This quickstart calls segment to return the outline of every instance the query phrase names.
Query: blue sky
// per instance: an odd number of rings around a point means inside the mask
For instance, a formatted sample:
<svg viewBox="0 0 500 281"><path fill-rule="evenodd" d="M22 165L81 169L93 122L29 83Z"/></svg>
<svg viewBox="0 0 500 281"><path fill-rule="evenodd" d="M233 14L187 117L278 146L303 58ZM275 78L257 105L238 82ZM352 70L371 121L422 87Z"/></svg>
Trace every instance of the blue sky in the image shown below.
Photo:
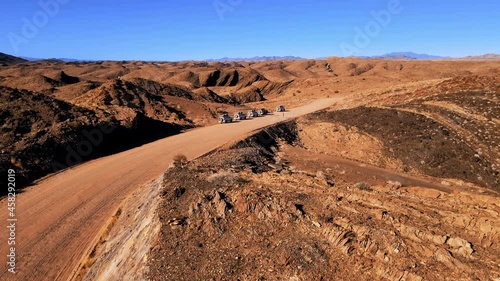
<svg viewBox="0 0 500 281"><path fill-rule="evenodd" d="M5 0L0 5L0 52L23 56L42 58L52 57L85 59L138 60L197 60L226 57L279 56L292 55L310 58L327 56L362 55L377 55L395 51L409 51L455 57L488 53L500 53L500 1L488 0L467 1L463 0L357 0L279 0L275 1L251 0L146 0L140 1L118 0ZM386 15L377 21L373 13ZM46 10L39 4L46 3Z"/></svg>

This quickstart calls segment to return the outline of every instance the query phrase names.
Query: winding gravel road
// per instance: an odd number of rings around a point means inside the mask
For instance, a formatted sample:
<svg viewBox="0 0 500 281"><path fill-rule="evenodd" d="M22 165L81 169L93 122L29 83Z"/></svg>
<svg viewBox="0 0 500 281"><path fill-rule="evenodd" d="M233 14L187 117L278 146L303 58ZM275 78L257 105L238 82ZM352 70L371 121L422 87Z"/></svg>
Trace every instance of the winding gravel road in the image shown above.
<svg viewBox="0 0 500 281"><path fill-rule="evenodd" d="M7 257L9 253L7 221L7 198L0 200L0 220L4 225L0 233L0 252L2 263L2 270L0 274L0 280L69 280L76 269L82 256L89 248L93 241L120 204L130 193L161 175L168 167L175 155L180 153L184 154L190 159L200 156L230 141L237 140L258 129L288 119L316 111L327 107L342 100L339 98L317 100L307 105L293 109L283 114L279 113L231 124L217 125L198 129L156 141L124 152L90 161L49 177L26 189L16 197L16 216L18 220L16 224L16 275L7 271Z"/></svg>

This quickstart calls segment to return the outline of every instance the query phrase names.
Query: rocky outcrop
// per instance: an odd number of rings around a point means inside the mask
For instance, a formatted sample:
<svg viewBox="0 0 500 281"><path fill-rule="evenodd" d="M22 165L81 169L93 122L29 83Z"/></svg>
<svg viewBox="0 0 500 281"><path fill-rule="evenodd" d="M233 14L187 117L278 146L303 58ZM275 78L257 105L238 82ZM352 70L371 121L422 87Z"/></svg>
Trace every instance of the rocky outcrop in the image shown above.
<svg viewBox="0 0 500 281"><path fill-rule="evenodd" d="M287 279L310 280L316 278L327 280L410 280L485 279L500 276L494 260L500 249L495 243L500 234L496 194L478 196L475 191L457 188L453 193L421 187L404 186L396 181L371 180L371 184L353 182L334 160L318 155L289 155L305 148L280 150L292 144L298 145L300 127L291 121L274 126L237 143L227 150L219 150L194 161L186 167L166 171L162 201L158 212L162 225L162 231L151 253L149 278L156 281L164 278L180 280L203 280L223 276L229 279ZM363 169L349 172L361 178Z"/></svg>

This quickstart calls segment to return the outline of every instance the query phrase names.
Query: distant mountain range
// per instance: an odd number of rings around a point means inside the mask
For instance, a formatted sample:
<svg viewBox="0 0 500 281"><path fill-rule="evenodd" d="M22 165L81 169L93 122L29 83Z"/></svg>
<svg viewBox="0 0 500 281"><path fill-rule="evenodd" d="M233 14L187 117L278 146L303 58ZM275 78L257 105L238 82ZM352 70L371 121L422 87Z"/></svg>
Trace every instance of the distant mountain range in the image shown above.
<svg viewBox="0 0 500 281"><path fill-rule="evenodd" d="M495 54L493 53L475 56L468 56L460 58L455 58L440 56L425 54L419 54L411 52L393 52L387 54L376 56L358 56L358 58L363 58L367 59L374 58L378 59L409 60L421 60L444 59L453 59L476 60L500 60L500 54ZM97 60L85 60L66 58L53 58L47 59L28 57L17 57L0 52L0 64L7 65L24 62L33 61L42 61L40 60L49 61L72 62L92 62ZM207 62L219 62L242 61L262 61L285 60L305 60L305 58L294 56L254 56L256 57L242 58L232 58L226 57L218 59L208 59ZM325 59L328 57L323 57L315 59Z"/></svg>
<svg viewBox="0 0 500 281"><path fill-rule="evenodd" d="M425 54L419 54L412 52L394 52L390 53L378 56L362 56L359 58L369 58L390 59L408 59L421 60L438 59L442 59L449 58L451 57L446 57L433 55Z"/></svg>
<svg viewBox="0 0 500 281"><path fill-rule="evenodd" d="M6 54L0 52L0 64L7 65L19 63L27 61L21 58Z"/></svg>
<svg viewBox="0 0 500 281"><path fill-rule="evenodd" d="M42 58L44 59L40 58L26 57L20 57L23 59L29 61L37 61L44 60L53 61L70 62L78 62L95 61L93 60L85 60L66 58L47 58L49 59Z"/></svg>
<svg viewBox="0 0 500 281"><path fill-rule="evenodd" d="M487 54L476 56L470 56L464 57L461 59L470 60L500 60L500 54L499 54L489 53L491 54Z"/></svg>
<svg viewBox="0 0 500 281"><path fill-rule="evenodd" d="M211 62L219 62L242 61L257 61L280 60L304 60L305 58L298 57L294 56L255 56L257 57L241 58L232 58L226 57L218 59L209 59L204 61ZM96 61L94 60L85 60L66 58L51 58L47 59L28 57L20 57L23 59L29 61L33 61L48 60L52 61L73 62L87 62Z"/></svg>
<svg viewBox="0 0 500 281"><path fill-rule="evenodd" d="M209 59L205 61L212 62L220 62L241 61L262 61L283 60L304 60L305 58L293 56L254 56L256 57L244 58L230 58L226 57L218 59Z"/></svg>

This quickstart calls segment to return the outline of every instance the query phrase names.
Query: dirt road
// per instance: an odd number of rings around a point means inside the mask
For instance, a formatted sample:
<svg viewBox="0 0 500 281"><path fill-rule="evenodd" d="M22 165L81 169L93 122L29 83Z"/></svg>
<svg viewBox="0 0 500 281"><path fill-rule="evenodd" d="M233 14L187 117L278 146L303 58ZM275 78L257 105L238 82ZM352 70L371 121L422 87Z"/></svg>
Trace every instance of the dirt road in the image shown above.
<svg viewBox="0 0 500 281"><path fill-rule="evenodd" d="M167 169L174 155L181 153L191 159L206 153L229 141L239 138L254 130L291 118L325 108L341 100L332 98L318 100L310 104L285 112L236 123L206 127L157 141L128 151L91 161L45 179L35 185L24 190L16 199L16 216L18 220L16 224L16 274L9 273L6 266L7 256L10 247L7 242L8 229L4 226L1 232L0 249L2 265L0 280L68 280L83 254L122 201L133 191L154 179ZM7 227L7 200L3 198L0 202L1 215L0 219Z"/></svg>

